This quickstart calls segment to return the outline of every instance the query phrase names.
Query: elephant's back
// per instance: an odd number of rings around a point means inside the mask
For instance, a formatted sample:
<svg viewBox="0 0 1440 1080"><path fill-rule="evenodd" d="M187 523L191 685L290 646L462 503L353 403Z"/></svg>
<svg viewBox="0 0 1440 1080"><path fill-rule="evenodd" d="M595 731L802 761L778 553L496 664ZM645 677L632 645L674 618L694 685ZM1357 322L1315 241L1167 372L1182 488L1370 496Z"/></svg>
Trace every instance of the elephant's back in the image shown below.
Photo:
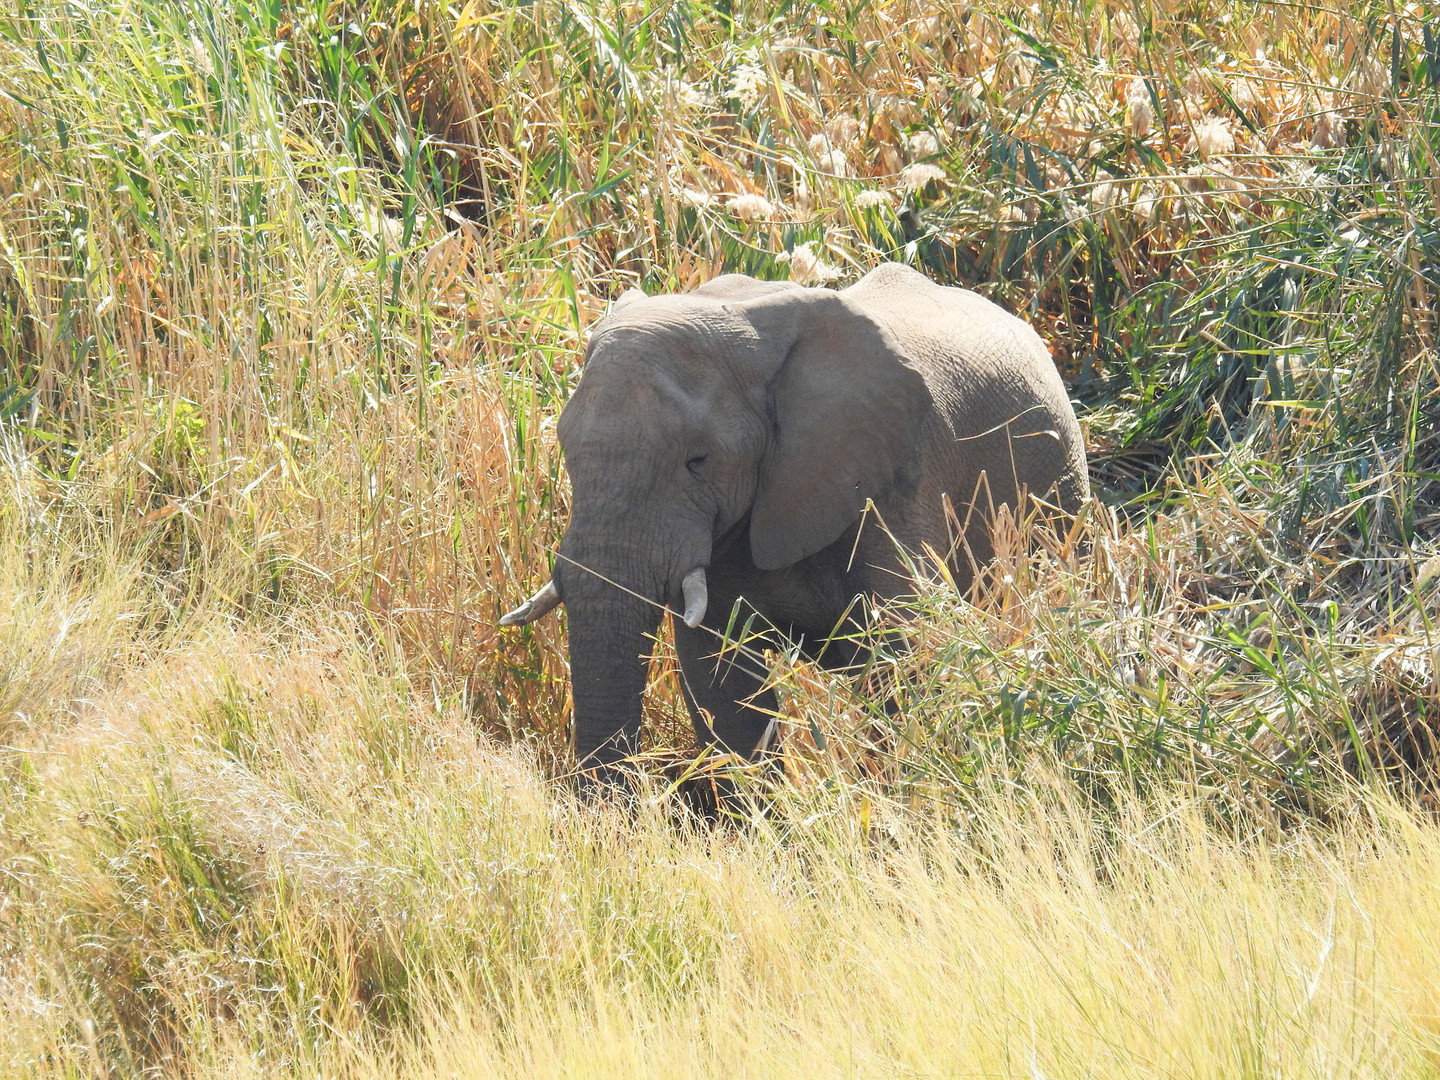
<svg viewBox="0 0 1440 1080"><path fill-rule="evenodd" d="M954 404L957 418L968 421L976 408L998 409L1002 401L1029 409L1037 406L1056 417L1073 419L1073 410L1048 348L1031 326L986 298L970 290L937 285L912 268L892 263L879 266L844 294L884 325L899 341L909 359L937 392Z"/></svg>
<svg viewBox="0 0 1440 1080"><path fill-rule="evenodd" d="M989 504L1013 503L1017 484L1073 513L1089 491L1082 435L1065 388L1046 345L1029 325L975 292L937 285L907 266L886 263L845 291L845 295L888 329L925 380L938 409L925 432L923 484L933 490L920 492L919 505L933 507L946 495L962 522L967 513L985 513ZM928 541L943 540L943 521L936 518L914 524Z"/></svg>

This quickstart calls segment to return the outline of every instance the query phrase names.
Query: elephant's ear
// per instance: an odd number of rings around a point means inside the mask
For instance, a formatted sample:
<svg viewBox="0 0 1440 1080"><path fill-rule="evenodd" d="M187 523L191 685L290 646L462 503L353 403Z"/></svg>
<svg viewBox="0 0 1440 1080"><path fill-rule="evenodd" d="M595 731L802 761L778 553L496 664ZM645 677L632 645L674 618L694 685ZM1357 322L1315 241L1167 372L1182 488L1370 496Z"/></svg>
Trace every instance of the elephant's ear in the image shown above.
<svg viewBox="0 0 1440 1080"><path fill-rule="evenodd" d="M833 542L862 512L868 500L880 500L894 485L900 473L916 459L923 422L932 400L922 376L907 362L895 337L847 298L833 291L799 290L734 306L748 318L760 339L760 351L779 360L769 390L773 430L771 447L761 462L750 528L753 559L760 569L776 569L794 563Z"/></svg>

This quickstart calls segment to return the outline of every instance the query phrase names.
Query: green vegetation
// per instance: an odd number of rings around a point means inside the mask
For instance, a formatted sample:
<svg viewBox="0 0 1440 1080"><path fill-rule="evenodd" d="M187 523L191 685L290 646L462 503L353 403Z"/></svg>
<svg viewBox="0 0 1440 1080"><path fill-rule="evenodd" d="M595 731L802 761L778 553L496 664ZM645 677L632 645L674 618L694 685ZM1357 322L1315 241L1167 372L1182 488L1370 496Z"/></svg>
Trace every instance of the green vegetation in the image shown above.
<svg viewBox="0 0 1440 1080"><path fill-rule="evenodd" d="M1440 386L1435 339L1440 264L1440 28L1425 7L1042 0L1037 6L749 3L218 5L183 0L17 0L0 19L0 1059L15 1074L590 1075L1429 1075L1440 1053L1433 917L1440 845L1429 817L1440 706ZM838 284L892 257L992 296L1032 320L1052 344L1088 425L1098 500L1068 537L1009 543L970 605L936 587L916 619L901 729L811 667L781 665L787 787L764 822L713 834L673 825L659 779L633 819L564 796L566 695L562 621L502 633L493 619L542 581L568 508L554 428L589 326L624 288L683 289L725 270ZM684 751L687 726L663 641L649 707L658 753Z"/></svg>

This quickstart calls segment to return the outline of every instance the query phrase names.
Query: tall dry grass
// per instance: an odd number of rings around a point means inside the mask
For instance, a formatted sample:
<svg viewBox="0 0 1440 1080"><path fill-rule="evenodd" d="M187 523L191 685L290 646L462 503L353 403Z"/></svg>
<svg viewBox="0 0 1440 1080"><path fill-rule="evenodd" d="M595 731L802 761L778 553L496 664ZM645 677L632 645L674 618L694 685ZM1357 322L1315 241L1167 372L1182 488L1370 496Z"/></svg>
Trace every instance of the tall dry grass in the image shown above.
<svg viewBox="0 0 1440 1080"><path fill-rule="evenodd" d="M1436 714L1436 543L1437 29L1424 6L1044 3L1032 9L883 2L770 9L751 4L204 5L185 0L27 2L0 14L0 1059L15 1073L428 1074L446 1072L1221 1074L1426 1075L1434 1066L1433 829L1425 814ZM1008 543L972 606L936 587L910 618L915 651L893 658L907 709L894 726L850 686L778 657L788 783L764 819L718 834L676 826L658 777L633 818L573 805L547 778L567 770L563 624L499 633L493 618L541 580L568 508L553 426L590 324L623 287L685 288L726 269L838 284L889 257L987 292L1038 323L1082 404L1101 498L1068 542ZM646 722L658 746L685 747L685 721L661 642Z"/></svg>
<svg viewBox="0 0 1440 1080"><path fill-rule="evenodd" d="M201 625L88 691L84 706L50 721L46 748L11 758L3 801L5 977L0 992L6 1070L44 1075L140 1070L258 1075L607 1075L639 1069L673 1075L949 1075L954 1074L1424 1076L1434 1063L1435 940L1430 918L1440 857L1432 824L1375 795L1345 802L1329 828L1270 835L1271 822L1243 812L1221 826L1204 788L1174 786L1103 809L1045 765L983 774L960 815L919 814L878 793L824 784L790 789L770 815L739 831L677 831L660 801L629 815L559 799L523 752L476 741L464 711L416 692L354 626L333 615L265 626ZM29 655L41 655L52 626L37 616ZM144 602L119 584L112 615Z"/></svg>
<svg viewBox="0 0 1440 1080"><path fill-rule="evenodd" d="M573 377L584 330L621 287L682 288L728 268L813 281L850 277L882 258L903 258L1017 306L1045 329L1083 404L1102 497L1201 512L1235 541L1240 581L1220 600L1246 634L1261 614L1323 637L1334 601L1351 636L1387 634L1417 616L1408 587L1434 554L1433 228L1436 57L1423 10L1046 5L1022 19L1001 8L823 4L775 18L748 8L528 6L213 9L169 4L19 9L5 22L4 399L29 497L97 542L140 551L173 607L213 601L238 613L339 595L491 731L564 739L558 626L498 635L492 617L542 576L566 511L552 421ZM1339 561L1306 596L1270 585L1323 548ZM677 700L661 693L653 727L676 732ZM1201 510L1193 485L1234 495Z"/></svg>
<svg viewBox="0 0 1440 1080"><path fill-rule="evenodd" d="M1042 761L985 772L959 812L916 811L871 789L798 784L745 830L678 830L658 799L629 814L560 799L522 750L477 741L464 711L421 692L335 610L246 625L199 618L165 645L88 681L83 699L34 717L47 728L44 747L9 755L0 832L6 871L0 1053L9 1071L40 1075L139 1071L257 1075L607 1075L639 1069L673 1075L953 1075L1426 1075L1439 1048L1431 1014L1438 960L1431 916L1440 855L1432 823L1372 792L1333 806L1331 826L1276 833L1267 818L1240 811L1223 824L1203 787L1171 785L1103 807ZM108 606L20 592L33 673L55 686L73 666L66 654L46 652L58 621L70 624L75 648L103 652L109 623L146 605L145 588L117 578Z"/></svg>

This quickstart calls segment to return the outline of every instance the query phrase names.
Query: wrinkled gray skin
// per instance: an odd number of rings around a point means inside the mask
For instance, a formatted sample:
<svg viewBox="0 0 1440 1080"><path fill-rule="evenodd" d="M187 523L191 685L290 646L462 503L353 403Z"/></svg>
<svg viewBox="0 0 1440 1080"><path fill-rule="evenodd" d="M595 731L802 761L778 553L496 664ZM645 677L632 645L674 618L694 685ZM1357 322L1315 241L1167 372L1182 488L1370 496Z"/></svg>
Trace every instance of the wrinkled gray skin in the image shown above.
<svg viewBox="0 0 1440 1080"><path fill-rule="evenodd" d="M695 595L682 596L685 577L703 567L705 615L696 628L674 619L685 696L700 740L746 756L754 753L777 704L758 664L714 655L739 600L738 627L753 613L830 668L862 663L852 644L826 641L864 619L855 597L888 599L914 592L894 543L863 508L870 499L888 531L909 551L952 552L951 568L962 588L992 553L986 523L993 506L1017 502L1017 484L1071 513L1087 494L1085 453L1076 419L1047 349L1027 325L973 292L938 286L910 268L889 263L840 293L725 275L684 296L625 296L593 333L577 389L560 418L559 436L573 485L573 514L552 573L554 589L506 618L512 624L540 616L557 597L567 605L577 761L592 778L615 781L618 763L637 747L649 647L664 605L696 617ZM947 496L964 534L959 538L946 513Z"/></svg>

